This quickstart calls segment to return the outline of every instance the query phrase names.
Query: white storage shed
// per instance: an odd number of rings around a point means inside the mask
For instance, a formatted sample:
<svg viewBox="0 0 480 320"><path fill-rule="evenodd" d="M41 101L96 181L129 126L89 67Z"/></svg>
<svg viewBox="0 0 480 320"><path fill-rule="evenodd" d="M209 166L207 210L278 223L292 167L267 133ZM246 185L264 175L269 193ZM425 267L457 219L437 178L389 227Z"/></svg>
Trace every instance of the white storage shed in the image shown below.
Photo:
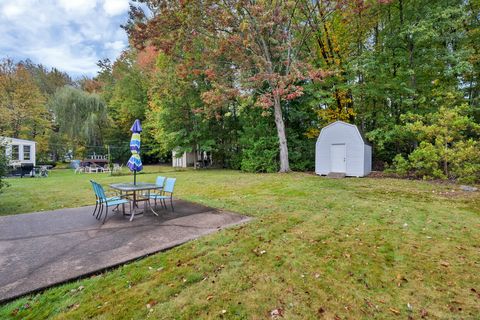
<svg viewBox="0 0 480 320"><path fill-rule="evenodd" d="M315 172L319 175L327 175L330 173L343 173L347 176L363 177L367 175L371 172L372 162L372 147L365 140L356 126L342 121L336 121L324 127L321 131L316 144Z"/></svg>
<svg viewBox="0 0 480 320"><path fill-rule="evenodd" d="M194 166L195 160L195 154L192 152L187 152L181 153L177 151L173 150L172 153L172 167L185 168L193 166Z"/></svg>

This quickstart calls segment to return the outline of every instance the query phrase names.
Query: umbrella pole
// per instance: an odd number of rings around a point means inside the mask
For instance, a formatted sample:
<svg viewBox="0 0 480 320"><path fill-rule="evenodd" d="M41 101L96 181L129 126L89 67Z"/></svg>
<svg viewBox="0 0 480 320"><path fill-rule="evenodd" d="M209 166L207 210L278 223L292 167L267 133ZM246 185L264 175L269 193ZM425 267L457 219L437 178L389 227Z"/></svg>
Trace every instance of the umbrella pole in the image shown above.
<svg viewBox="0 0 480 320"><path fill-rule="evenodd" d="M136 170L134 170L134 185L136 185Z"/></svg>

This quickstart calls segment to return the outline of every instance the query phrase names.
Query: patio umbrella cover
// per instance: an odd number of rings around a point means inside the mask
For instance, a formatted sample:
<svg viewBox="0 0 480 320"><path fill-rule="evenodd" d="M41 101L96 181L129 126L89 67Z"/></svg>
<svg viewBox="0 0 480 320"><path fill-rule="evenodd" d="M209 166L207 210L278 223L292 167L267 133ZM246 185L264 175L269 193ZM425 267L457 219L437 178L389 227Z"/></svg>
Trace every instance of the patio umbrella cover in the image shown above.
<svg viewBox="0 0 480 320"><path fill-rule="evenodd" d="M130 149L132 154L127 164L130 170L134 172L134 184L136 184L136 172L141 171L143 167L139 153L140 147L140 134L142 130L140 122L137 118L129 131L132 131L132 136L130 142Z"/></svg>

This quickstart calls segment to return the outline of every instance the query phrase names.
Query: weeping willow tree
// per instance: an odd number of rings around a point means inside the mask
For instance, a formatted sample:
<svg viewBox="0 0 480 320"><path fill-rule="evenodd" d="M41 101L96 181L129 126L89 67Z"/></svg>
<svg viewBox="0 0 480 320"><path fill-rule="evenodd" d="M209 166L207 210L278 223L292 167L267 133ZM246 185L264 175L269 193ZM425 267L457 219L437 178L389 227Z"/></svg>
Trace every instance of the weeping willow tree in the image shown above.
<svg viewBox="0 0 480 320"><path fill-rule="evenodd" d="M73 149L74 153L84 153L89 146L102 146L105 132L110 123L107 112L107 107L104 101L98 95L88 93L70 86L66 86L57 90L49 104L50 110L53 112L55 121L59 134L67 138L69 147Z"/></svg>

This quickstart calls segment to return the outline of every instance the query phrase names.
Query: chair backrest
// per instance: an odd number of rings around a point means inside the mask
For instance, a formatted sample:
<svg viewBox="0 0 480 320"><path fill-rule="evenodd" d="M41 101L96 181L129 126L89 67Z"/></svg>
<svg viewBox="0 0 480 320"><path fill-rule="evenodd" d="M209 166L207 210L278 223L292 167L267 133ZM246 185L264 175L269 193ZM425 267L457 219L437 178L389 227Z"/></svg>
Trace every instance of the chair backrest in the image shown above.
<svg viewBox="0 0 480 320"><path fill-rule="evenodd" d="M102 200L106 200L106 196L104 190L102 186L96 182L92 180L91 181L92 185L94 186L94 190L98 198Z"/></svg>
<svg viewBox="0 0 480 320"><path fill-rule="evenodd" d="M165 180L166 178L162 176L157 176L156 181L156 185L159 186L163 187L165 182Z"/></svg>
<svg viewBox="0 0 480 320"><path fill-rule="evenodd" d="M99 198L99 195L97 185L95 181L91 180L90 181L91 183L96 197Z"/></svg>
<svg viewBox="0 0 480 320"><path fill-rule="evenodd" d="M167 178L165 184L164 188L163 189L164 192L173 193L174 189L174 185L175 185L176 178Z"/></svg>

